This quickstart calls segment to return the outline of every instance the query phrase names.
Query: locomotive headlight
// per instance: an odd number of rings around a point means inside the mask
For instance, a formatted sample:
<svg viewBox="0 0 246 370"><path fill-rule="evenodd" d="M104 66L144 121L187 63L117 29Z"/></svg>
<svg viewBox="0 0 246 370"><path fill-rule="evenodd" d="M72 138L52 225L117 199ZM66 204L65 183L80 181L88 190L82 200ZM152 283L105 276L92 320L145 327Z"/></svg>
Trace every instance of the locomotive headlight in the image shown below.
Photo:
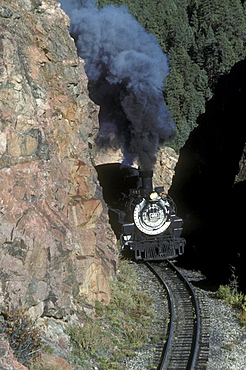
<svg viewBox="0 0 246 370"><path fill-rule="evenodd" d="M150 199L152 200L156 200L159 196L157 192L152 192L150 195Z"/></svg>

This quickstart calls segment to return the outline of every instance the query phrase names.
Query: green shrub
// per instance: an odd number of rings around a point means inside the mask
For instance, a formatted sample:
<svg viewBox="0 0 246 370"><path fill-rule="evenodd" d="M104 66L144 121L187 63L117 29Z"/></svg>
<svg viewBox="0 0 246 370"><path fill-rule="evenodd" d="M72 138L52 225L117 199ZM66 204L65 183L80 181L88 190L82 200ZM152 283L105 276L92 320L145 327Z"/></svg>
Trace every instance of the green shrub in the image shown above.
<svg viewBox="0 0 246 370"><path fill-rule="evenodd" d="M218 293L218 297L223 300L228 304L234 307L240 311L239 315L238 313L238 318L241 324L246 325L246 295L240 292L237 292L237 290L232 289L230 285L221 285L219 288Z"/></svg>
<svg viewBox="0 0 246 370"><path fill-rule="evenodd" d="M70 336L72 342L77 344L80 348L86 352L94 352L97 348L100 342L102 337L100 328L97 324L91 323L87 323L82 327L73 326L68 328L67 331Z"/></svg>

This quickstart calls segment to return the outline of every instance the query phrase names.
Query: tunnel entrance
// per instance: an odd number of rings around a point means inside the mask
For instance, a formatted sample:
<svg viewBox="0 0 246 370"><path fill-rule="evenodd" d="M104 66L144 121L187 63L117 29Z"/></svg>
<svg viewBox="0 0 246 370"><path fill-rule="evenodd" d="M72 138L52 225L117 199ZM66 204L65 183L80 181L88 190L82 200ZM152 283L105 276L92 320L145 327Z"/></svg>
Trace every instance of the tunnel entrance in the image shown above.
<svg viewBox="0 0 246 370"><path fill-rule="evenodd" d="M103 191L103 196L106 203L109 207L113 207L120 208L122 198L124 194L128 194L130 189L136 188L138 184L138 169L131 167L124 167L119 163L110 163L96 166L95 168L98 174L98 178Z"/></svg>
<svg viewBox="0 0 246 370"><path fill-rule="evenodd" d="M104 164L96 166L95 168L98 174L98 179L102 189L104 201L107 203L108 209L109 221L114 232L118 240L121 232L117 214L115 210L121 211L124 210L125 202L124 204L125 197L129 194L129 190L137 187L139 180L139 173L137 169L132 167L124 167L119 163L112 163L108 164Z"/></svg>
<svg viewBox="0 0 246 370"><path fill-rule="evenodd" d="M138 186L139 178L139 172L137 168L131 167L124 167L119 163L108 163L95 166L98 176L99 183L102 188L103 196L104 200L108 207L109 222L118 240L119 240L121 230L120 227L117 214L114 210L123 210L125 194L126 196L128 194L130 189L134 189ZM129 249L130 248L126 248L120 253L126 258L134 260L134 252Z"/></svg>

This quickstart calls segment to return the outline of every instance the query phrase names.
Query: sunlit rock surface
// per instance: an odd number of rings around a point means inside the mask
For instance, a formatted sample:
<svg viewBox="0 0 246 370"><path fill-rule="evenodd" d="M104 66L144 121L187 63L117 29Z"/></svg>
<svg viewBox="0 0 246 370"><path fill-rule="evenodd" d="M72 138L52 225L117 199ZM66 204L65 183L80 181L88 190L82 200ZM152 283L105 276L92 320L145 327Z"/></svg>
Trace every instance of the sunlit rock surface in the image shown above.
<svg viewBox="0 0 246 370"><path fill-rule="evenodd" d="M87 92L87 80L83 66L83 61L78 59L75 46L67 30L68 18L55 0L36 1L22 0L11 0L0 6L1 25L0 30L1 70L2 80L0 88L1 105L0 164L0 273L1 277L0 290L0 305L14 309L23 306L29 308L34 318L45 316L63 318L74 311L74 297L84 296L89 303L93 303L96 299L106 303L110 300L109 280L115 278L117 255L114 236L108 223L107 213L98 184L96 172L91 162L91 150L98 127L98 108L89 98Z"/></svg>

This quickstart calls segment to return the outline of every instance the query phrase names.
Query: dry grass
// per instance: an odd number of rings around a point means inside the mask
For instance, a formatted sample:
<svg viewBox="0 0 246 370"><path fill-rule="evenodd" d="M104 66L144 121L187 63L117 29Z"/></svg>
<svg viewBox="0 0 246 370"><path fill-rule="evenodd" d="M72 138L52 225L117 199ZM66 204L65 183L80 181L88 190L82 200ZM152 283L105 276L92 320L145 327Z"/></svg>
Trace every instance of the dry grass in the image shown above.
<svg viewBox="0 0 246 370"><path fill-rule="evenodd" d="M68 330L73 346L73 361L85 368L90 365L97 366L101 369L105 369L118 370L123 369L119 362L125 357L133 355L135 350L142 347L146 343L149 332L149 328L153 315L151 308L151 298L137 286L137 278L131 263L125 260L121 260L119 264L118 280L111 283L112 293L112 298L110 304L106 306L97 301L95 309L97 317L94 319L87 318L83 326L70 326Z"/></svg>
<svg viewBox="0 0 246 370"><path fill-rule="evenodd" d="M41 333L39 329L35 327L34 322L27 317L26 313L26 309L22 309L17 311L9 311L5 310L1 311L0 332L5 333L7 337L14 354L18 361L27 366L39 355L41 347Z"/></svg>

